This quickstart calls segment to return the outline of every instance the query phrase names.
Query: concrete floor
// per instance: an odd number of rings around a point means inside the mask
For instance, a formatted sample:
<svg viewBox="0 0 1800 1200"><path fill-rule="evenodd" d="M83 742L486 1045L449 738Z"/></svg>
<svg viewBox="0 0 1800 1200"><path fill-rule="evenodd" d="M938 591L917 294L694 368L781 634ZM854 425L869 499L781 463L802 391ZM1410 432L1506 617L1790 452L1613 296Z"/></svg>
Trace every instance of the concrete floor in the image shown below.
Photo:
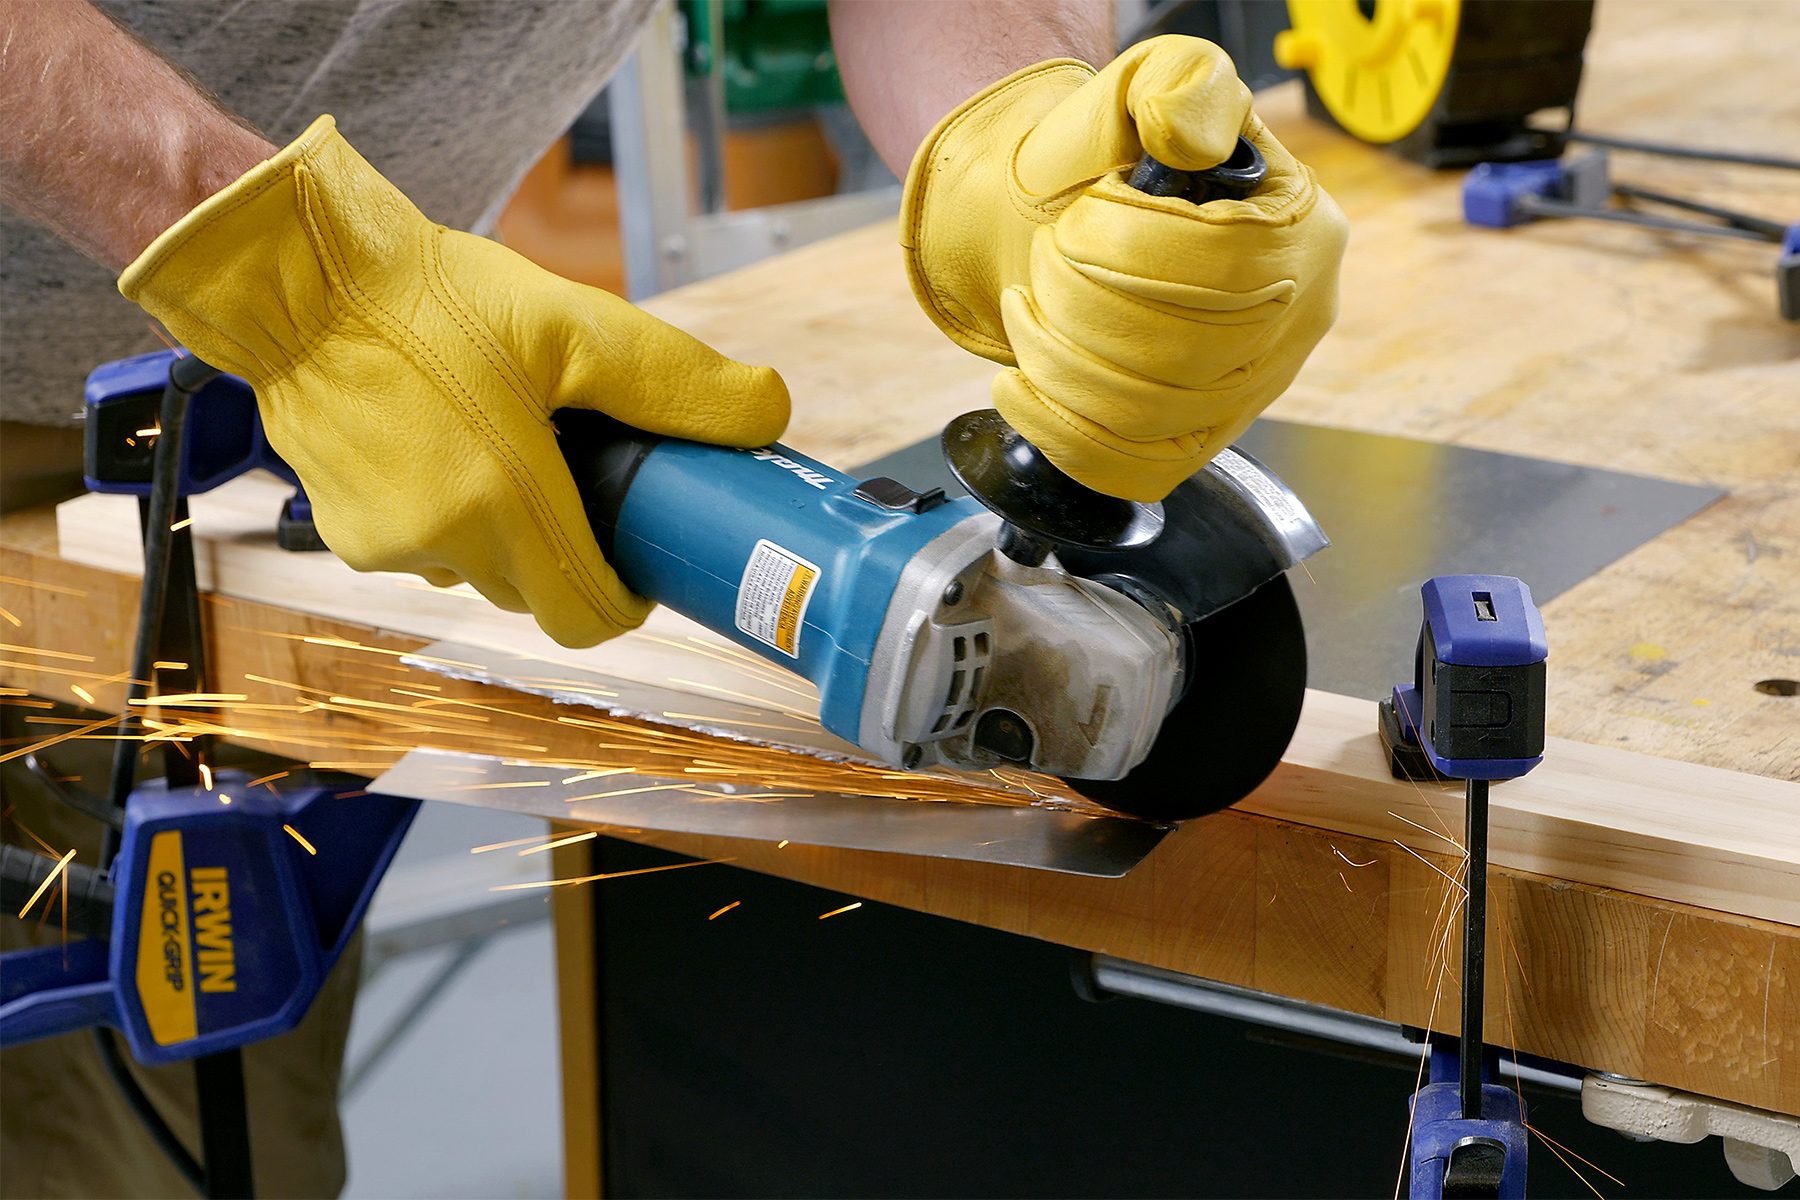
<svg viewBox="0 0 1800 1200"><path fill-rule="evenodd" d="M456 1197L548 1197L562 1194L559 1057L551 925L545 919L495 935L342 1104L349 1162L347 1198ZM438 804L424 805L389 875L448 859L469 862L468 849L474 845L543 833L544 822L509 814ZM366 982L356 1008L347 1062L353 1068L394 1019L410 1010L420 990L455 950L441 947L395 960ZM486 885L471 876L472 890Z"/></svg>

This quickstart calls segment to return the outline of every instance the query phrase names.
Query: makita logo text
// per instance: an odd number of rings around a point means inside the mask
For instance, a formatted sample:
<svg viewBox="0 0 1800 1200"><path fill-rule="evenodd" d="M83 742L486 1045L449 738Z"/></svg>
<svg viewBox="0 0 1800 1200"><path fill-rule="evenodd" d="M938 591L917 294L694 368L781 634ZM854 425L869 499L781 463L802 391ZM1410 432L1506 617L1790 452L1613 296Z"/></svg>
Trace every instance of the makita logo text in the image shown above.
<svg viewBox="0 0 1800 1200"><path fill-rule="evenodd" d="M813 470L798 462L776 453L772 450L765 448L749 450L752 457L772 464L790 472L812 487L823 490L836 481L830 477Z"/></svg>
<svg viewBox="0 0 1800 1200"><path fill-rule="evenodd" d="M196 963L200 992L236 992L233 935L229 905L229 884L227 870L223 867L195 868L190 874Z"/></svg>

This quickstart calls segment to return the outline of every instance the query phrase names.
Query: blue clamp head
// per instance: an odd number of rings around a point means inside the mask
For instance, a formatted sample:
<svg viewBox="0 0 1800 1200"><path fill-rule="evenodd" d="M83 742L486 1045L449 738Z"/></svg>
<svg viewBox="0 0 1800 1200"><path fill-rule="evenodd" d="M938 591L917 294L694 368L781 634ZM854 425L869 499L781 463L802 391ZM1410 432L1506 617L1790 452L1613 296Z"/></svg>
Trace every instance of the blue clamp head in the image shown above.
<svg viewBox="0 0 1800 1200"><path fill-rule="evenodd" d="M285 550L324 549L312 525L310 504L294 470L268 445L252 389L239 377L221 374L195 392L182 448L177 494L187 496L205 493L253 469L264 469L296 486L296 494L285 503L278 520L278 540ZM164 350L103 364L88 375L85 388L84 427L84 482L92 492L149 496L161 400L176 352Z"/></svg>
<svg viewBox="0 0 1800 1200"><path fill-rule="evenodd" d="M1424 618L1417 645L1413 683L1399 685L1380 705L1379 730L1396 778L1508 780L1524 774L1542 761L1545 738L1547 643L1542 619L1527 585L1512 576L1457 575L1432 578L1422 588Z"/></svg>

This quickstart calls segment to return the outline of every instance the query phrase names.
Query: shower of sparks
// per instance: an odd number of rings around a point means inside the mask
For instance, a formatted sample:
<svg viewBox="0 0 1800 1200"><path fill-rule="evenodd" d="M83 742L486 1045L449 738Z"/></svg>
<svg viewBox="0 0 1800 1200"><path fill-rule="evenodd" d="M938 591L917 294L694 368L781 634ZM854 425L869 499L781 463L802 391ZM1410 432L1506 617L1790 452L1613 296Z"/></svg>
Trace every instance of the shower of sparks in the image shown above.
<svg viewBox="0 0 1800 1200"><path fill-rule="evenodd" d="M282 828L310 854L316 856L317 851L312 843L290 824L284 823Z"/></svg>
<svg viewBox="0 0 1800 1200"><path fill-rule="evenodd" d="M708 916L708 921L712 921L738 907L742 904L742 900L734 900L715 911Z"/></svg>
<svg viewBox="0 0 1800 1200"><path fill-rule="evenodd" d="M857 901L823 913L817 919L823 920L856 910L863 906L863 901Z"/></svg>
<svg viewBox="0 0 1800 1200"><path fill-rule="evenodd" d="M1460 890L1466 895L1467 890L1464 884L1411 848L1395 839L1393 843L1447 880L1456 888Z"/></svg>
<svg viewBox="0 0 1800 1200"><path fill-rule="evenodd" d="M1399 820L1428 835L1447 842L1459 853L1463 852L1462 844L1453 837L1445 833L1440 833L1390 810L1386 814Z"/></svg>
<svg viewBox="0 0 1800 1200"><path fill-rule="evenodd" d="M18 913L19 918L23 919L36 902L54 883L77 853L76 849L69 849L58 861Z"/></svg>

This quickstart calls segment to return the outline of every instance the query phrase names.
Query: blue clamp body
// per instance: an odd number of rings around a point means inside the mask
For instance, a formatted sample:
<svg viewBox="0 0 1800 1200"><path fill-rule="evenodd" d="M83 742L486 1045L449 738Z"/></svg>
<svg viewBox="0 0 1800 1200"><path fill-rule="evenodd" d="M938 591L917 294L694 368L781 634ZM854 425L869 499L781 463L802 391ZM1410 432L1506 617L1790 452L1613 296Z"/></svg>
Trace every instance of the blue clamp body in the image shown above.
<svg viewBox="0 0 1800 1200"><path fill-rule="evenodd" d="M1494 1081L1497 1059L1491 1049L1485 1054L1482 1090L1482 1119L1463 1119L1458 1082L1459 1058L1455 1043L1432 1047L1428 1083L1412 1097L1411 1149L1409 1159L1409 1196L1414 1200L1439 1200L1447 1196L1483 1195L1505 1200L1524 1200L1528 1167L1528 1135L1524 1104L1518 1092Z"/></svg>
<svg viewBox="0 0 1800 1200"><path fill-rule="evenodd" d="M1457 575L1432 578L1422 586L1424 617L1417 646L1413 682L1396 686L1381 707L1381 731L1395 774L1411 778L1508 779L1523 775L1543 761L1547 643L1542 619L1526 583L1505 575Z"/></svg>
<svg viewBox="0 0 1800 1200"><path fill-rule="evenodd" d="M84 478L89 491L148 496L161 398L176 354L163 350L103 364L90 373L85 385ZM188 426L183 439L178 491L182 495L202 494L250 470L262 468L298 485L298 477L267 443L250 385L236 376L222 374L193 395Z"/></svg>
<svg viewBox="0 0 1800 1200"><path fill-rule="evenodd" d="M266 784L251 788L244 773L220 771L212 788L167 789L160 780L143 785L129 796L119 855L111 871L117 894L109 937L7 953L0 974L0 1047L102 1024L121 1030L136 1060L150 1065L195 1057L273 1036L292 1028L307 1011L358 925L419 804L415 800L363 794L361 781L311 784L274 792Z"/></svg>
<svg viewBox="0 0 1800 1200"><path fill-rule="evenodd" d="M294 470L268 445L252 388L240 377L222 373L194 394L183 442L177 489L180 496L203 494L255 468L268 471L295 486L295 494L285 502L277 522L279 545L292 551L325 549L313 527L310 503ZM103 364L88 375L85 388L84 482L94 492L149 496L161 398L175 353L163 350Z"/></svg>

